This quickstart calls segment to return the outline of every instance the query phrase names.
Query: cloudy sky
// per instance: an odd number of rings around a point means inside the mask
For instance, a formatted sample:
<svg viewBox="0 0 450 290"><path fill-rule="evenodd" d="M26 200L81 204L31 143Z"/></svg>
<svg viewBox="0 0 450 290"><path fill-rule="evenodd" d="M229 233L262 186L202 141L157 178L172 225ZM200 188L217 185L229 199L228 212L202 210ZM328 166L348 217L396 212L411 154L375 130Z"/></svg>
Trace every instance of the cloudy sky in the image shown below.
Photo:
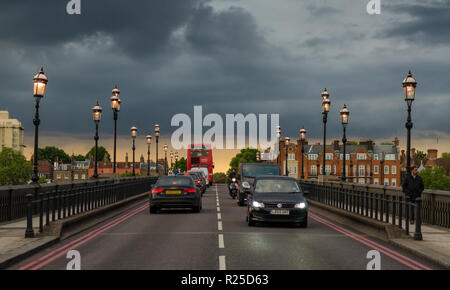
<svg viewBox="0 0 450 290"><path fill-rule="evenodd" d="M302 125L307 127L309 138L319 140L322 135L321 92L325 87L329 90L332 102L328 126L330 140L341 135L338 111L346 104L351 111L348 133L353 138L370 137L378 141L389 140L398 135L404 141L406 108L400 83L410 69L419 83L413 110L414 125L413 146L424 148L435 147L450 152L450 97L450 0L381 0L381 15L369 15L366 10L367 0L145 0L140 1L98 0L81 0L82 15L66 14L66 0L2 0L0 4L0 99L0 110L7 110L24 124L27 147L32 147L33 112L32 77L42 65L49 79L47 93L41 104L41 127L42 145L54 144L81 154L92 144L93 127L91 108L98 99L104 110L100 133L107 147L111 147L112 113L109 107L109 98L115 83L121 88L122 109L119 116L119 133L126 147L130 127L135 124L143 135L152 130L155 122L159 122L164 136L167 140L176 128L170 127L170 119L177 113L193 114L193 105L203 105L203 113L217 113L223 116L228 113L279 113L283 135L296 136ZM146 151L143 145L137 150Z"/></svg>

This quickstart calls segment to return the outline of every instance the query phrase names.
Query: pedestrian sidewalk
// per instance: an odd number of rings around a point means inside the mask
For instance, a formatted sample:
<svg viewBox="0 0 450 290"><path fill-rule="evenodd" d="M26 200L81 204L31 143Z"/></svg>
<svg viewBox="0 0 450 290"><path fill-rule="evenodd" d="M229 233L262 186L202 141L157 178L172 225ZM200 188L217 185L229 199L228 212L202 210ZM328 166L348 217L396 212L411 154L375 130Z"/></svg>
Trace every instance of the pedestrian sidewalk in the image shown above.
<svg viewBox="0 0 450 290"><path fill-rule="evenodd" d="M50 244L54 243L60 238L55 236L47 236L39 235L39 217L34 217L33 222L35 237L33 238L25 238L26 223L26 219L23 219L0 224L0 269L3 269L7 267L11 264L19 260L31 255Z"/></svg>

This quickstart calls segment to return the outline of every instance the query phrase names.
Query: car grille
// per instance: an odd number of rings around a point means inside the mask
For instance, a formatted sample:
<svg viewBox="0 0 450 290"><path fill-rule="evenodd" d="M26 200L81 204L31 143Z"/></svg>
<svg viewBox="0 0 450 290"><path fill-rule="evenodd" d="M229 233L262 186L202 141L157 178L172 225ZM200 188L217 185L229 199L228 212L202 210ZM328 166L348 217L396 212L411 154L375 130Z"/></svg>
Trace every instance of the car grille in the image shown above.
<svg viewBox="0 0 450 290"><path fill-rule="evenodd" d="M280 204L283 206L280 208L293 208L295 207L295 203L284 203L281 202L277 203L264 203L265 208L276 208L274 209L278 208L278 204Z"/></svg>

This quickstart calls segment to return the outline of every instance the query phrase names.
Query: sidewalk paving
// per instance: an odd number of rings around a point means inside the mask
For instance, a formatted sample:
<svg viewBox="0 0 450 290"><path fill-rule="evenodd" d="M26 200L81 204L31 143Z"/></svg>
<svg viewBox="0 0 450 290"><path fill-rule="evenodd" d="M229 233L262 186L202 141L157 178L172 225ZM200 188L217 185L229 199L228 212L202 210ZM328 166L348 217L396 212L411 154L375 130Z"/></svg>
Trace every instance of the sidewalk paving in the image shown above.
<svg viewBox="0 0 450 290"><path fill-rule="evenodd" d="M26 219L18 220L7 223L0 224L0 269L3 269L18 260L31 255L43 248L58 241L60 237L52 236L43 236L39 235L39 217L33 217L33 223L35 234L34 238L24 238L26 227Z"/></svg>

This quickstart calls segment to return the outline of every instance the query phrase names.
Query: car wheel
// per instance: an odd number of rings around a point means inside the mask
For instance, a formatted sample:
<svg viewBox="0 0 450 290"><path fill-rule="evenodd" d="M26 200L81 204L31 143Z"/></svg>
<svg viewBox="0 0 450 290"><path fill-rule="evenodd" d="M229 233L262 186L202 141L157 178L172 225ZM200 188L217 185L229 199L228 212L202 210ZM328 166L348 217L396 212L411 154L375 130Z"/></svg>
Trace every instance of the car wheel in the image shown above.
<svg viewBox="0 0 450 290"><path fill-rule="evenodd" d="M194 214L195 213L199 213L201 210L201 205L197 205L199 206L194 206L193 209Z"/></svg>
<svg viewBox="0 0 450 290"><path fill-rule="evenodd" d="M252 227L256 225L256 224L249 216L248 218L248 226Z"/></svg>
<svg viewBox="0 0 450 290"><path fill-rule="evenodd" d="M157 213L157 208L155 207L151 207L150 205L149 210L150 214L153 214Z"/></svg>

